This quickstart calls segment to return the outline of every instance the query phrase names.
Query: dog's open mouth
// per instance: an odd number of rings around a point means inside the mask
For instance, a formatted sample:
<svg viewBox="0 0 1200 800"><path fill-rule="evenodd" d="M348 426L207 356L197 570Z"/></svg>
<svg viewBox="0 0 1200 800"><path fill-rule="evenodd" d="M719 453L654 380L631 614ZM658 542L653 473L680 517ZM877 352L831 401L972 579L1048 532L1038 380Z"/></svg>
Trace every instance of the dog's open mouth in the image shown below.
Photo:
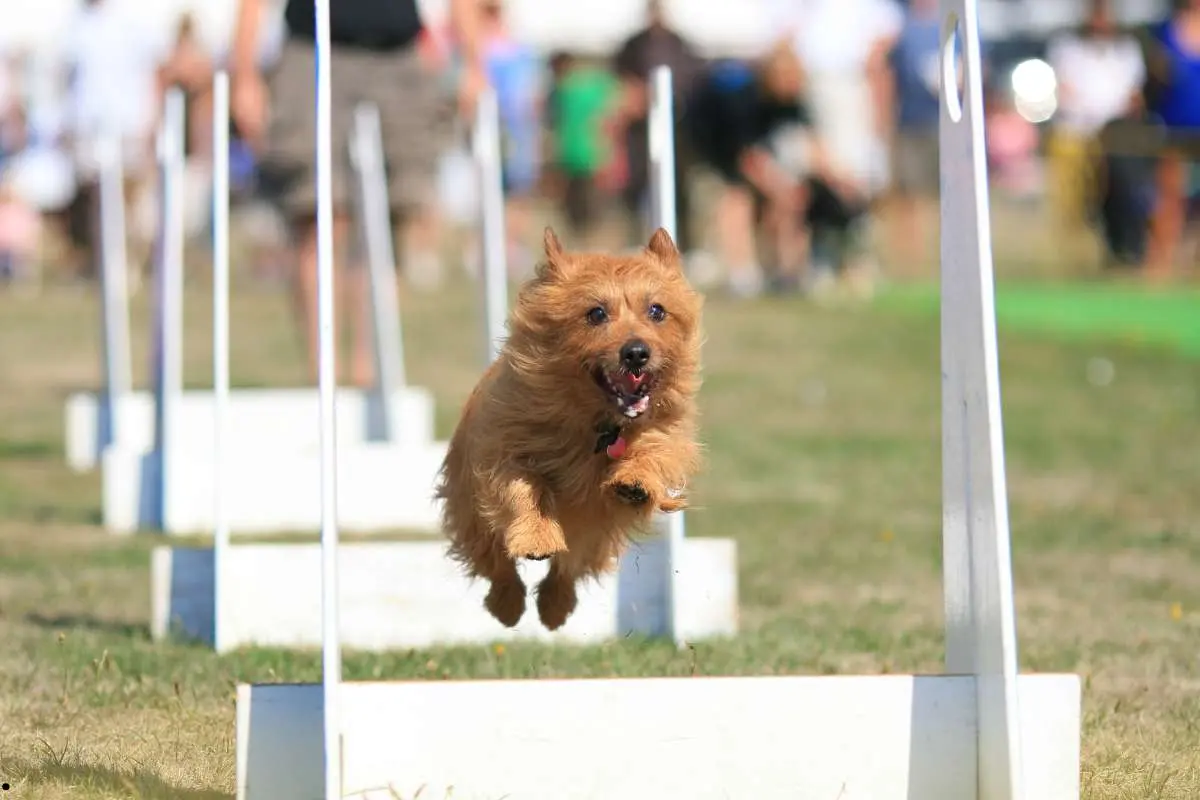
<svg viewBox="0 0 1200 800"><path fill-rule="evenodd" d="M636 418L649 408L651 390L653 383L653 376L647 372L634 373L623 369L609 372L598 366L593 372L593 376L599 386L613 398L619 410L627 417Z"/></svg>

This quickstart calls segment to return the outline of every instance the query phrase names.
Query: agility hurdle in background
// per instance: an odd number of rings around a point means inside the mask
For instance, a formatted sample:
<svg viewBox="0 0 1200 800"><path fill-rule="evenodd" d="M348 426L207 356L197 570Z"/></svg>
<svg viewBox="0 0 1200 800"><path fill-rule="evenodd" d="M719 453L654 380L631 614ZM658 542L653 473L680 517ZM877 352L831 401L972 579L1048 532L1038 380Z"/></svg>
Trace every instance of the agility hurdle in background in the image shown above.
<svg viewBox="0 0 1200 800"><path fill-rule="evenodd" d="M65 413L67 461L78 471L100 465L103 471L103 521L115 534L150 528L170 534L202 534L212 530L214 392L183 389L183 209L182 200L184 106L181 93L173 91L168 97L159 143L162 207L156 269L156 309L152 339L153 392L132 392L129 363L129 310L125 286L124 225L120 215L120 155L105 153L103 179L104 391L69 396ZM343 468L361 477L343 489L344 523L348 529L363 532L400 528L436 532L437 510L431 499L434 479L447 445L434 441L434 399L428 390L406 384L390 235L374 233L377 223L361 225L371 281L371 314L378 381L374 390L339 389L339 425L344 433ZM226 417L229 477L226 500L232 532L264 534L314 530L319 526L318 443L312 420L319 404L315 388L239 389L230 393ZM360 177L360 221L387 213L382 185L382 161L377 114L364 107L357 120L354 151Z"/></svg>
<svg viewBox="0 0 1200 800"><path fill-rule="evenodd" d="M1076 800L1079 796L1081 685L1077 675L1018 675L985 166L977 0L943 0L941 171L943 525L946 671L944 675L828 676L546 681L342 682L342 633L354 612L340 606L336 452L332 348L326 345L321 366L323 682L310 685L241 685L237 693L237 776L239 800L275 798L431 798L537 800L659 800L663 798L773 800ZM328 59L319 58L317 91L322 241L323 334L332 330L332 298ZM329 51L329 0L316 3L318 49ZM963 44L965 97L957 96L954 36Z"/></svg>

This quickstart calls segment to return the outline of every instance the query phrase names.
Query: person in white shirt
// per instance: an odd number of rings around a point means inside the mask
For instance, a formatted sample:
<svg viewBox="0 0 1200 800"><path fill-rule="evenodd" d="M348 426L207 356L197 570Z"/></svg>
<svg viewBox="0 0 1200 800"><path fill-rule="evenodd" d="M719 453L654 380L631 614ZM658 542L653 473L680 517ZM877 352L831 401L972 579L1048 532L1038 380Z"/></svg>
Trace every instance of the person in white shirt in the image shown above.
<svg viewBox="0 0 1200 800"><path fill-rule="evenodd" d="M92 245L97 194L98 156L101 142L110 136L119 141L126 184L127 218L130 222L131 264L149 259L154 223L136 210L145 207L144 195L153 189L156 131L162 95L160 68L170 47L165 32L149 26L142 17L108 0L85 0L65 34L60 52L68 77L64 131L75 167L79 193L74 208L72 231L76 246L94 253Z"/></svg>
<svg viewBox="0 0 1200 800"><path fill-rule="evenodd" d="M1141 46L1134 36L1120 32L1111 17L1108 0L1092 0L1089 16L1082 30L1060 34L1052 40L1048 49L1048 60L1056 75L1058 108L1052 122L1048 148L1049 184L1047 188L1051 207L1074 258L1078 257L1082 234L1086 231L1089 205L1095 201L1095 176L1092 166L1099 155L1098 136L1105 125L1139 109L1146 72Z"/></svg>
<svg viewBox="0 0 1200 800"><path fill-rule="evenodd" d="M816 134L827 144L832 165L856 184L862 202L868 202L884 190L889 182L889 154L894 100L889 55L904 23L904 11L896 0L774 0L772 14L776 22L772 29L789 37L807 72L807 104L811 110ZM869 267L863 260L861 237L838 246L835 253L819 253L819 236L814 236L814 267L817 273L826 269L825 260L842 261L846 275L858 290L870 291ZM844 262L852 256L858 256L855 266Z"/></svg>

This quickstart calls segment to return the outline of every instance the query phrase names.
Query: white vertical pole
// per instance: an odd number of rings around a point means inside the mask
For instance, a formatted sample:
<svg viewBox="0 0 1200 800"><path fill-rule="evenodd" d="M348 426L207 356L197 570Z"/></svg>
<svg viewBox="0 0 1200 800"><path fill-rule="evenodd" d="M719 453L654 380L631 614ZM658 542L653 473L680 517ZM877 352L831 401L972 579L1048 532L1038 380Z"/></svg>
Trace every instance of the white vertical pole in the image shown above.
<svg viewBox="0 0 1200 800"><path fill-rule="evenodd" d="M222 652L223 586L223 564L228 551L230 535L226 498L227 452L226 434L230 391L229 336L230 249L229 240L230 160L229 143L229 75L223 70L215 73L213 89L213 203L212 211L213 261L213 323L214 473L214 645L217 652Z"/></svg>
<svg viewBox="0 0 1200 800"><path fill-rule="evenodd" d="M653 71L648 125L650 173L649 180L651 228L664 228L678 243L678 226L675 188L675 148L672 74L669 67L660 66ZM675 600L679 597L677 566L685 534L684 516L682 512L666 513L667 543L665 560L669 635L681 646L685 645L678 620L680 614Z"/></svg>
<svg viewBox="0 0 1200 800"><path fill-rule="evenodd" d="M104 415L101 421L102 450L118 440L118 410L132 390L129 294L129 268L127 252L123 165L120 140L116 137L106 137L98 143L100 264L105 383L104 388Z"/></svg>
<svg viewBox="0 0 1200 800"><path fill-rule="evenodd" d="M157 309L155 318L153 366L156 417L155 434L155 459L157 470L156 508L157 528L168 531L171 523L169 516L170 503L167 490L173 455L168 442L183 389L182 349L184 308L183 303L184 208L183 203L185 115L185 99L182 90L173 87L167 93L159 142L161 197L156 277Z"/></svg>
<svg viewBox="0 0 1200 800"><path fill-rule="evenodd" d="M1001 410L981 79L982 75L977 0L942 0L941 94L943 99L940 116L941 314L944 587L947 673L975 675L978 729L977 762L979 800L1020 800L1023 796L1017 689L1017 648ZM961 103L956 84L956 23L965 74Z"/></svg>
<svg viewBox="0 0 1200 800"><path fill-rule="evenodd" d="M335 406L336 383L334 255L332 185L332 116L330 0L315 0L316 179L318 256L317 265L319 349L318 371L320 445L322 633L322 664L325 800L340 800L342 796L341 763L340 686L342 675L338 583L338 561L339 535L337 521L337 436Z"/></svg>
<svg viewBox="0 0 1200 800"><path fill-rule="evenodd" d="M497 100L493 89L487 88L480 96L477 104L473 136L473 147L480 183L483 260L483 300L485 321L487 362L491 364L498 356L506 336L506 319L508 311L506 233L500 145L500 127Z"/></svg>
<svg viewBox="0 0 1200 800"><path fill-rule="evenodd" d="M406 385L406 378L390 213L386 181L379 107L370 103L362 103L355 110L352 152L359 179L359 224L368 269L370 305L375 361L376 383L384 429L384 438L395 442L401 422L394 414L392 400L397 389Z"/></svg>

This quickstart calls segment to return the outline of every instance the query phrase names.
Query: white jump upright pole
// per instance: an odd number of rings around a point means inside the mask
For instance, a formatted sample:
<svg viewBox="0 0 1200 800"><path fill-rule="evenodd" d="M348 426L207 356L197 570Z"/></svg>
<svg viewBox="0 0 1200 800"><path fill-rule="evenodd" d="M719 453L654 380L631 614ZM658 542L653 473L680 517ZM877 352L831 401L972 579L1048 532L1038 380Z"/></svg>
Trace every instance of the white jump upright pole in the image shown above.
<svg viewBox="0 0 1200 800"><path fill-rule="evenodd" d="M172 467L172 453L168 441L183 395L183 301L184 209L183 205L185 113L185 97L179 88L171 88L167 93L158 145L160 164L160 186L161 198L156 273L156 305L152 373L154 377L156 490L154 494L157 528L164 531L169 527L168 474Z"/></svg>
<svg viewBox="0 0 1200 800"><path fill-rule="evenodd" d="M406 379L392 231L383 153L382 131L378 106L363 102L355 110L352 153L359 179L359 224L368 275L377 390L385 439L396 442L398 427L402 423L394 412L392 400L397 390L406 385Z"/></svg>
<svg viewBox="0 0 1200 800"><path fill-rule="evenodd" d="M316 189L318 315L318 377L320 445L322 636L322 665L324 772L324 800L342 800L340 695L342 676L339 606L339 536L337 514L337 464L336 389L335 306L332 183L332 119L330 0L315 0Z"/></svg>
<svg viewBox="0 0 1200 800"><path fill-rule="evenodd" d="M941 315L943 497L943 561L947 673L976 675L977 763L980 800L1018 800L1023 797L1015 612L1002 426L983 108L977 0L942 0L941 105L940 119ZM956 38L965 71L961 101L957 87Z"/></svg>
<svg viewBox="0 0 1200 800"><path fill-rule="evenodd" d="M221 653L223 645L222 619L226 618L222 602L222 567L230 542L230 529L226 497L227 455L228 441L226 436L230 393L230 343L229 320L230 264L229 223L230 183L230 156L229 75L222 69L213 76L213 179L212 201L213 271L213 311L214 497L213 573L214 577L214 648Z"/></svg>
<svg viewBox="0 0 1200 800"><path fill-rule="evenodd" d="M478 99L473 130L473 151L479 175L481 201L483 264L483 298L485 323L487 363L494 361L498 356L506 336L506 318L508 313L506 231L500 145L500 126L498 105L494 90L489 87L484 90Z"/></svg>
<svg viewBox="0 0 1200 800"><path fill-rule="evenodd" d="M656 229L662 226L678 243L678 224L676 204L675 167L675 142L672 75L670 67L660 66L653 70L648 125L650 173L649 180L651 226ZM684 512L666 513L667 547L664 565L669 609L667 616L670 626L669 634L679 646L683 646L676 599L680 596L677 566L685 534Z"/></svg>
<svg viewBox="0 0 1200 800"><path fill-rule="evenodd" d="M100 195L99 218L101 301L103 332L104 385L104 408L101 420L100 452L118 440L118 410L132 391L129 295L129 267L126 243L126 229L123 164L120 140L116 137L106 137L97 144Z"/></svg>

